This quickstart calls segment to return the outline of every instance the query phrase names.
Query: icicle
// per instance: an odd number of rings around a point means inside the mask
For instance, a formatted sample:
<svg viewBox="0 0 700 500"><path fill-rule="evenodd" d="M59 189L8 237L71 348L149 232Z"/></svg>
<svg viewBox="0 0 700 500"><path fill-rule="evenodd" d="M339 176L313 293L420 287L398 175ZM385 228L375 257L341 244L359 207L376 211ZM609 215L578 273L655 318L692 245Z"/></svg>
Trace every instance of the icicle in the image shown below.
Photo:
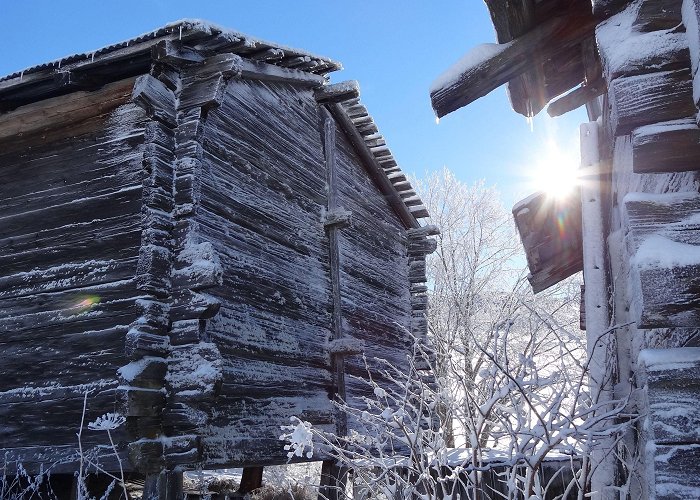
<svg viewBox="0 0 700 500"><path fill-rule="evenodd" d="M94 62L95 52L92 52L91 55L91 62Z"/></svg>
<svg viewBox="0 0 700 500"><path fill-rule="evenodd" d="M437 115L435 118L435 121L436 125L439 125L440 121L440 119Z"/></svg>
<svg viewBox="0 0 700 500"><path fill-rule="evenodd" d="M21 71L20 74L20 81L19 79L20 83L23 79L23 77L24 71Z"/></svg>
<svg viewBox="0 0 700 500"><path fill-rule="evenodd" d="M61 67L62 60L59 60L58 63L57 67L58 67L59 70Z"/></svg>
<svg viewBox="0 0 700 500"><path fill-rule="evenodd" d="M182 38L182 25L180 25L179 28L179 40L183 39Z"/></svg>
<svg viewBox="0 0 700 500"><path fill-rule="evenodd" d="M534 132L534 121L532 116L528 116L527 115L526 120L529 126L531 132Z"/></svg>

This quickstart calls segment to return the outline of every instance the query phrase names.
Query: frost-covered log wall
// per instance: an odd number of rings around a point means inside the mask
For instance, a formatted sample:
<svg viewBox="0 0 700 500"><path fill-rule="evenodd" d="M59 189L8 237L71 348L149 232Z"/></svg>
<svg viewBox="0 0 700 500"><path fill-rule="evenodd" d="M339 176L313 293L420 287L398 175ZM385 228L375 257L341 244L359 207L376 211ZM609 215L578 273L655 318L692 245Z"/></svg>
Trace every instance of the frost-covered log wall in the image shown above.
<svg viewBox="0 0 700 500"><path fill-rule="evenodd" d="M203 26L186 24L147 35L135 45L115 45L102 66L93 59L76 63L120 73L108 61L127 56L129 79L30 103L32 85L39 96L73 91L63 84L55 90L37 74L16 77L17 91L0 79L0 103L15 110L0 115L3 216L0 279L0 347L5 367L0 387L0 451L33 471L59 461L67 462L56 470L74 470L75 434L88 392L86 421L116 409L128 422L115 434L126 469L151 474L177 467L255 466L287 462L280 429L293 415L344 435L351 425L332 407L337 396L357 405L372 389L351 377L368 375L361 354L365 354L374 380L383 384L378 357L405 367L414 336L426 335L425 255L436 247L429 237L437 228L421 228L416 219L428 215L360 101L356 84L327 85L323 76L335 64ZM85 445L105 444L98 433L86 434Z"/></svg>
<svg viewBox="0 0 700 500"><path fill-rule="evenodd" d="M118 368L125 364L124 340L130 325L139 315L138 303L145 295L138 290L136 277L141 241L142 160L145 148L144 131L148 121L144 112L130 101L133 79L106 88L91 98L114 104L105 112L96 111L72 128L58 127L53 115L43 115L42 130L0 140L2 219L0 227L0 339L3 375L0 379L0 442L12 469L15 458L31 466L36 454L44 451L47 464L73 455L86 391L88 395L87 422L114 408ZM0 117L0 129L17 126L15 112ZM93 445L103 437L93 433L85 435L85 445ZM52 100L43 109L51 109Z"/></svg>
<svg viewBox="0 0 700 500"><path fill-rule="evenodd" d="M607 342L616 362L609 367L616 399L632 396L628 410L647 416L647 423L639 423L641 440L631 433L623 437L626 446L635 451L628 460L630 475L617 477L618 482L630 481L632 496L666 498L696 494L684 488L697 482L697 460L690 459L698 442L695 432L678 431L672 440L659 429L673 427L686 412L683 402L698 397L696 384L682 366L667 363L663 372L649 366L651 356L639 355L649 349L666 349L668 359L680 358L685 349L698 344L698 309L700 299L697 222L698 203L697 144L700 133L697 124L697 109L693 95L692 46L684 25L680 23L681 0L670 0L665 2L633 1L621 12L598 26L596 34L608 91L602 124L600 150L604 165L609 165L605 223L611 292L611 326L618 326Z"/></svg>

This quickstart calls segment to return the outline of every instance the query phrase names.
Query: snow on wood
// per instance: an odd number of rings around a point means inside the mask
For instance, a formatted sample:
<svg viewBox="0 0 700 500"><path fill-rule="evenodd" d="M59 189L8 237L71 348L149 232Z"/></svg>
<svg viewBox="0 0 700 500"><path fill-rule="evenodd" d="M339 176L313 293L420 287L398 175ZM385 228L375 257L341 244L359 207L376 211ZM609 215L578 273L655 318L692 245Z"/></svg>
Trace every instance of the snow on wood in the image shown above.
<svg viewBox="0 0 700 500"><path fill-rule="evenodd" d="M690 59L687 37L685 33L670 29L658 30L648 32L639 30L637 22L641 6L650 2L632 2L626 9L598 25L596 29L596 35L605 77L609 83L618 77L687 67Z"/></svg>
<svg viewBox="0 0 700 500"><path fill-rule="evenodd" d="M350 83L332 90L329 103L319 105L314 94L332 63L273 47L207 26L183 24L183 40L155 35L139 48L120 47L102 54L103 69L120 72L107 61L132 61L131 71L143 68L143 75L91 93L73 92L70 99L55 97L34 78L24 97L47 96L42 105L25 103L9 114L19 125L0 119L0 162L8 176L4 193L6 223L0 232L0 301L4 312L2 327L17 334L3 351L7 373L24 373L26 380L7 375L0 384L0 420L20 422L0 431L0 443L20 449L30 471L40 468L38 448L51 457L74 442L74 428L66 419L79 423L84 391L89 391L89 413L116 405L130 423L114 437L128 446L125 468L147 473L151 485L162 467L226 464L284 463L287 454L278 438L280 426L293 414L331 431L339 420L328 396L341 377L331 371L331 354L365 353L401 366L410 350L409 330L426 305L425 288L412 287L412 282L425 282L425 254L435 246L426 237L437 229L420 227L415 218L427 215ZM322 142L318 116L325 105L335 110L327 119L336 148ZM364 375L367 369L359 356L349 356L341 374ZM336 248L337 286L330 286L330 248ZM337 167L333 201L325 173L334 161ZM360 404L364 388L355 382L349 398ZM372 374L382 384L381 363L370 361ZM333 344L332 314L343 337ZM0 87L0 92L20 92L13 83ZM72 62L87 70L90 63L77 59Z"/></svg>
<svg viewBox="0 0 700 500"><path fill-rule="evenodd" d="M429 91L433 93L446 87L454 86L462 76L463 74L476 70L491 59L501 54L508 44L486 43L475 46L463 56L453 65L442 73L431 83Z"/></svg>
<svg viewBox="0 0 700 500"><path fill-rule="evenodd" d="M652 124L635 129L632 134L633 158L633 170L637 173L653 173L687 171L696 170L700 160L700 131L694 118L689 118Z"/></svg>
<svg viewBox="0 0 700 500"><path fill-rule="evenodd" d="M631 282L634 292L634 304L640 328L671 326L692 326L697 315L696 304L700 303L700 283L695 277L700 269L700 197L695 193L676 193L661 195L635 194L630 193L624 198L625 218L629 233L629 248L631 256Z"/></svg>
<svg viewBox="0 0 700 500"><path fill-rule="evenodd" d="M645 125L695 116L696 111L692 94L692 82L689 68L670 71L664 71L616 78L609 85L609 96L611 107L610 122L614 135L626 135L636 128Z"/></svg>

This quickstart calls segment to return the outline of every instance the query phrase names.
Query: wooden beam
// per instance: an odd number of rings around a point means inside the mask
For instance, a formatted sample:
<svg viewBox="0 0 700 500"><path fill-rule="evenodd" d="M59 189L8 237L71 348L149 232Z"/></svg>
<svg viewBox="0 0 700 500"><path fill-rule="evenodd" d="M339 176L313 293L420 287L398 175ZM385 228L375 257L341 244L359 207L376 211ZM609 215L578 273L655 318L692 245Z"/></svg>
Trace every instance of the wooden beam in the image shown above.
<svg viewBox="0 0 700 500"><path fill-rule="evenodd" d="M607 89L606 83L602 78L588 84L584 84L562 97L550 103L547 109L547 113L552 117L557 117L585 105L599 96L605 93Z"/></svg>
<svg viewBox="0 0 700 500"><path fill-rule="evenodd" d="M698 170L700 163L700 130L694 118L689 118L654 124L637 128L632 133L633 163L633 172L638 173L659 173L693 171Z"/></svg>
<svg viewBox="0 0 700 500"><path fill-rule="evenodd" d="M200 52L184 46L181 42L173 40L162 40L152 47L152 59L178 66L203 62L205 58Z"/></svg>
<svg viewBox="0 0 700 500"><path fill-rule="evenodd" d="M341 274L339 231L338 225L331 225L326 228L329 242L329 262L332 297L332 318L333 340L339 340L344 337L340 278ZM338 183L338 172L336 160L336 127L334 118L324 109L323 134L323 144L326 170L327 174L328 196L327 211L334 214L339 208L339 199L340 195ZM331 362L334 384L333 393L342 401L346 401L345 368L345 362L343 356L332 356ZM336 413L336 431L339 436L346 436L348 432L347 414L340 409Z"/></svg>
<svg viewBox="0 0 700 500"><path fill-rule="evenodd" d="M592 0L592 10L594 15L600 18L606 18L614 14L622 9L628 5L629 1L627 0Z"/></svg>
<svg viewBox="0 0 700 500"><path fill-rule="evenodd" d="M516 3L506 0L485 0L496 32L498 43L507 43L523 35L537 24L535 12L536 5L533 0L526 0ZM544 77L542 59L535 56L531 69L523 74L508 82L508 94L513 108L517 113L528 116L533 116L541 110L547 102L543 91L544 87Z"/></svg>
<svg viewBox="0 0 700 500"><path fill-rule="evenodd" d="M137 78L134 85L132 97L133 102L140 106L146 111L147 115L159 121L172 128L177 125L177 99L173 92L167 88L164 84L152 76L147 74Z"/></svg>
<svg viewBox="0 0 700 500"><path fill-rule="evenodd" d="M106 113L123 104L129 102L134 84L134 79L130 78L107 85L98 91L90 92L75 92L68 95L57 97L26 105L14 111L0 114L0 139L60 128L86 119L95 116Z"/></svg>
<svg viewBox="0 0 700 500"><path fill-rule="evenodd" d="M345 82L329 85L325 85L317 89L314 93L314 97L318 103L337 103L360 97L359 83L355 80L351 80Z"/></svg>
<svg viewBox="0 0 700 500"><path fill-rule="evenodd" d="M432 105L438 117L442 117L451 112L462 107L487 94L501 85L521 75L532 67L535 54L544 60L551 59L564 50L578 43L591 34L598 21L590 15L578 14L554 18L538 26L520 37L505 45L494 55L482 64L464 68L456 78L431 92Z"/></svg>
<svg viewBox="0 0 700 500"><path fill-rule="evenodd" d="M348 468L337 465L334 460L327 460L322 463L321 475L318 500L342 500L346 497L344 493L348 472Z"/></svg>
<svg viewBox="0 0 700 500"><path fill-rule="evenodd" d="M602 66L596 42L595 35L585 40L581 45L581 56L584 69L584 84L591 82L595 82L602 78ZM590 100L586 103L586 107L589 121L596 121L602 114L602 107L599 99L595 98Z"/></svg>
<svg viewBox="0 0 700 500"><path fill-rule="evenodd" d="M242 58L241 63L241 78L246 78L265 81L270 81L285 82L314 88L322 86L326 81L325 77L316 74L301 70L282 67L270 64L260 61L254 61Z"/></svg>

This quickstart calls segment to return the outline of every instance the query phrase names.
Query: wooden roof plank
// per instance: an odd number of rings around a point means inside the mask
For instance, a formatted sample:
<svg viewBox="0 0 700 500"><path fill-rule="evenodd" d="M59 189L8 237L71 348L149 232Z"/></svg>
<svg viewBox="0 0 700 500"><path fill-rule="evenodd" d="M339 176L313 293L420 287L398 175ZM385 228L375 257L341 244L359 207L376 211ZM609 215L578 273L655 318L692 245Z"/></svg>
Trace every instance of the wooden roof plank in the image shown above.
<svg viewBox="0 0 700 500"><path fill-rule="evenodd" d="M530 69L533 63L533 53L544 60L551 59L564 50L579 43L590 35L597 23L596 19L589 14L579 11L575 14L553 18L537 26L525 34L504 45L489 58L481 63L465 67L453 78L442 84L438 84L431 92L431 101L437 116L441 117L464 106L485 95L500 86L518 77Z"/></svg>

